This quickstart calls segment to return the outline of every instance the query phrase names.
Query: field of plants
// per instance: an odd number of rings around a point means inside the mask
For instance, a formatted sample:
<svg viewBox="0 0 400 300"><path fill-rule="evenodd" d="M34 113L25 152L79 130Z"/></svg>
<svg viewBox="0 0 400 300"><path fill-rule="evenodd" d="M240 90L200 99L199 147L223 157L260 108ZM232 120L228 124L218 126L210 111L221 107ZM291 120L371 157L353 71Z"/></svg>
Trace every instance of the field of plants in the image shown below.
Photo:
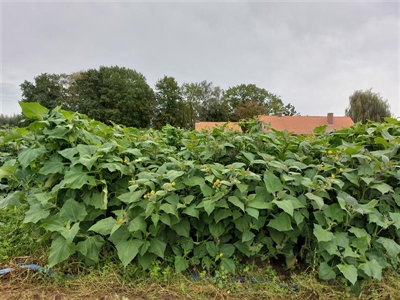
<svg viewBox="0 0 400 300"><path fill-rule="evenodd" d="M0 167L1 190L0 208L22 207L24 216L23 223L39 231L42 241L49 243L47 267L51 268L67 260L81 262L87 266L94 266L105 256L118 258L124 267L137 264L144 270L152 269L156 261L168 265L177 272L205 274L235 274L242 263L252 259L261 262L273 259L285 262L285 268L291 270L304 266L317 270L319 278L341 285L347 285L358 294L364 279L381 279L383 270L397 271L399 266L400 240L400 121L388 118L382 123L356 124L350 128L327 133L324 127L316 128L313 134L294 136L290 133L272 130L263 131L256 121L246 121L247 134L216 128L210 132L187 131L167 126L160 131L129 128L115 124L108 126L81 115L56 108L50 111L36 103L20 102L23 113L31 122L27 127L2 129L0 136Z"/></svg>

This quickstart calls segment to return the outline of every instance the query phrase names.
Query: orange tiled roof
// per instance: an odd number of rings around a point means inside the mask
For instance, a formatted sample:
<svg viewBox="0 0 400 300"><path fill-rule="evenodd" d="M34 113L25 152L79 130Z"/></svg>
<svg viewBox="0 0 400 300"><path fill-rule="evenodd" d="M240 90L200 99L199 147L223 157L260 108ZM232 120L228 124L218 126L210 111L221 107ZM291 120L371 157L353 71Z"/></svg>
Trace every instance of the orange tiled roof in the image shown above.
<svg viewBox="0 0 400 300"><path fill-rule="evenodd" d="M271 127L276 130L282 131L286 129L287 131L292 132L296 134L307 134L312 132L317 126L327 125L326 130L341 129L345 127L351 127L354 123L350 117L333 117L333 124L328 124L327 116L281 116L283 117L269 115L260 117L260 122L270 123Z"/></svg>
<svg viewBox="0 0 400 300"><path fill-rule="evenodd" d="M332 116L333 121L332 124L328 124L328 116L286 116L268 115L266 116L260 116L259 118L261 122L269 123L273 129L281 131L286 130L295 134L307 134L312 132L317 126L327 125L326 130L341 129L345 127L351 127L354 123L350 117L345 117L341 116L337 117ZM199 131L205 128L210 129L214 127L219 126L226 124L226 122L200 122L195 124L195 129ZM227 126L230 129L241 131L241 127L233 122L229 122Z"/></svg>

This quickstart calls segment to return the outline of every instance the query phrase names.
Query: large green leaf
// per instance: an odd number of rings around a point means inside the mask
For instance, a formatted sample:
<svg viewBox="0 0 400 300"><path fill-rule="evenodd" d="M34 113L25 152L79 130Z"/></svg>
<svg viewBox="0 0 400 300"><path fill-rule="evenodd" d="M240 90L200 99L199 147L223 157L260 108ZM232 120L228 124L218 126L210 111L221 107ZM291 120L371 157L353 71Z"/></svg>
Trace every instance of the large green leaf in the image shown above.
<svg viewBox="0 0 400 300"><path fill-rule="evenodd" d="M65 238L68 244L70 244L72 243L80 228L79 226L79 222L77 223L76 223L70 228L64 228L64 230L60 231L61 235Z"/></svg>
<svg viewBox="0 0 400 300"><path fill-rule="evenodd" d="M160 239L158 238L153 238L150 242L150 247L148 251L155 254L161 258L164 258L165 251L166 247L166 243Z"/></svg>
<svg viewBox="0 0 400 300"><path fill-rule="evenodd" d="M137 216L130 222L128 226L128 230L131 232L140 231L144 233L145 233L147 228L147 224L143 216Z"/></svg>
<svg viewBox="0 0 400 300"><path fill-rule="evenodd" d="M190 206L186 208L182 211L183 213L196 218L199 218L199 212L197 208L196 209L196 205L193 204L191 205Z"/></svg>
<svg viewBox="0 0 400 300"><path fill-rule="evenodd" d="M220 244L219 247L220 253L224 254L223 255L223 257L230 257L234 254L235 250L235 246L230 244Z"/></svg>
<svg viewBox="0 0 400 300"><path fill-rule="evenodd" d="M368 244L369 245L371 240L371 236L368 234L364 228L361 228L351 227L348 231L352 233L358 238L363 238L365 237Z"/></svg>
<svg viewBox="0 0 400 300"><path fill-rule="evenodd" d="M17 171L18 165L16 164L14 165L3 165L0 169L0 178L6 178L13 177L15 173L16 169Z"/></svg>
<svg viewBox="0 0 400 300"><path fill-rule="evenodd" d="M228 199L228 201L237 207L239 207L243 212L244 210L244 204L238 197L234 196L229 196Z"/></svg>
<svg viewBox="0 0 400 300"><path fill-rule="evenodd" d="M81 189L84 185L95 186L96 186L96 184L95 177L89 175L88 176L86 172L82 171L82 166L75 166L65 173L65 176L63 182L67 188L74 189Z"/></svg>
<svg viewBox="0 0 400 300"><path fill-rule="evenodd" d="M223 223L219 222L221 223L213 223L209 224L209 228L211 235L215 238L219 238L225 231L225 229Z"/></svg>
<svg viewBox="0 0 400 300"><path fill-rule="evenodd" d="M137 190L139 191L130 192L122 194L117 198L120 199L120 200L127 204L139 201L143 195L146 191L147 190Z"/></svg>
<svg viewBox="0 0 400 300"><path fill-rule="evenodd" d="M75 253L75 245L72 243L68 243L64 237L60 236L59 236L54 239L53 240L50 249L50 253L47 266L50 268L59 263L67 259L74 253Z"/></svg>
<svg viewBox="0 0 400 300"><path fill-rule="evenodd" d="M94 262L98 262L99 258L100 251L104 243L104 239L100 236L96 235L95 236L91 236L87 237L84 241L79 242L76 246L76 250L86 257L94 261Z"/></svg>
<svg viewBox="0 0 400 300"><path fill-rule="evenodd" d="M332 241L334 238L334 234L324 229L318 224L314 224L314 230L313 232L319 243L320 242L325 242Z"/></svg>
<svg viewBox="0 0 400 300"><path fill-rule="evenodd" d="M163 211L168 214L175 215L178 219L179 215L178 217L178 212L176 208L172 205L168 203L163 203L162 205L161 203L160 210Z"/></svg>
<svg viewBox="0 0 400 300"><path fill-rule="evenodd" d="M338 264L337 266L339 270L344 276L346 279L350 281L353 285L356 283L357 279L357 270L355 266L351 265L342 264Z"/></svg>
<svg viewBox="0 0 400 300"><path fill-rule="evenodd" d="M139 251L139 248L143 245L143 241L138 239L133 239L135 240L124 240L120 241L115 245L117 250L118 256L122 263L125 268L137 255Z"/></svg>
<svg viewBox="0 0 400 300"><path fill-rule="evenodd" d="M389 192L393 192L393 190L391 186L385 183L378 183L380 184L375 184L371 185L371 188L379 190L382 194L385 194Z"/></svg>
<svg viewBox="0 0 400 300"><path fill-rule="evenodd" d="M257 220L258 220L259 216L259 210L251 207L247 207L245 210L246 213L251 216Z"/></svg>
<svg viewBox="0 0 400 300"><path fill-rule="evenodd" d="M98 149L98 147L94 145L90 145L78 144L76 147L76 148L78 151L80 157L90 157L94 155Z"/></svg>
<svg viewBox="0 0 400 300"><path fill-rule="evenodd" d="M389 212L389 215L393 223L392 224L397 228L395 229L400 229L400 213L395 213Z"/></svg>
<svg viewBox="0 0 400 300"><path fill-rule="evenodd" d="M342 221L343 223L344 215L344 211L343 211L338 203L333 203L333 204L325 206L323 210L325 216L331 219L331 220L335 220L341 223Z"/></svg>
<svg viewBox="0 0 400 300"><path fill-rule="evenodd" d="M45 209L38 203L31 205L28 211L26 212L25 217L23 223L35 223L35 224L39 221L46 218L50 215L50 211L49 209Z"/></svg>
<svg viewBox="0 0 400 300"><path fill-rule="evenodd" d="M209 215L212 213L215 208L216 203L212 200L205 200L204 202L203 200L204 209L207 213Z"/></svg>
<svg viewBox="0 0 400 300"><path fill-rule="evenodd" d="M18 160L23 168L27 168L30 164L30 163L34 161L40 156L46 153L47 151L45 147L43 146L42 146L38 148L25 148L21 150L20 151L18 154Z"/></svg>
<svg viewBox="0 0 400 300"><path fill-rule="evenodd" d="M370 261L366 261L365 263L361 263L358 268L364 271L366 275L367 275L378 280L381 280L382 270L382 266L374 259Z"/></svg>
<svg viewBox="0 0 400 300"><path fill-rule="evenodd" d="M255 236L255 234L249 230L248 230L244 232L243 233L242 238L242 242L244 243L246 242L253 241L253 240Z"/></svg>
<svg viewBox="0 0 400 300"><path fill-rule="evenodd" d="M216 244L213 242L207 242L206 245L206 249L208 253L211 257L214 257L219 256L220 253L218 248Z"/></svg>
<svg viewBox="0 0 400 300"><path fill-rule="evenodd" d="M1 199L0 200L0 209L2 209L8 206L16 206L20 205L20 200L24 197L24 193L21 191L15 191L11 193L10 193L5 197Z"/></svg>
<svg viewBox="0 0 400 300"><path fill-rule="evenodd" d="M268 224L268 226L275 229L279 231L286 231L293 230L293 228L291 224L291 220L290 216L286 213L285 212L281 212L271 220Z"/></svg>
<svg viewBox="0 0 400 300"><path fill-rule="evenodd" d="M76 162L77 160L77 158L75 158L75 155L78 154L78 150L75 148L68 148L57 152L60 154L60 155L68 159L72 162Z"/></svg>
<svg viewBox="0 0 400 300"><path fill-rule="evenodd" d="M322 262L319 267L319 278L325 280L327 280L332 279L336 277L336 275L332 267L329 266L326 262Z"/></svg>
<svg viewBox="0 0 400 300"><path fill-rule="evenodd" d="M176 231L176 233L180 236L189 237L190 228L190 224L188 220L186 219L181 219L179 222L179 223L172 225L171 228Z"/></svg>
<svg viewBox="0 0 400 300"><path fill-rule="evenodd" d="M181 272L185 270L189 267L189 261L184 258L185 257L179 256L175 256L174 264L176 272Z"/></svg>
<svg viewBox="0 0 400 300"><path fill-rule="evenodd" d="M64 165L62 161L62 157L60 155L54 154L50 159L45 161L43 165L39 171L40 174L46 175L56 173L63 173Z"/></svg>
<svg viewBox="0 0 400 300"><path fill-rule="evenodd" d="M232 211L227 209L220 209L214 212L214 221L217 223L224 219L228 218L228 217L232 216Z"/></svg>
<svg viewBox="0 0 400 300"><path fill-rule="evenodd" d="M267 170L264 174L264 182L268 192L271 193L278 192L283 190L283 186L280 179L275 175L271 172Z"/></svg>
<svg viewBox="0 0 400 300"><path fill-rule="evenodd" d="M75 222L78 221L83 221L85 217L87 214L84 203L79 203L76 201L72 199L67 199L64 204L60 210L60 216Z"/></svg>
<svg viewBox="0 0 400 300"><path fill-rule="evenodd" d="M49 110L45 107L36 102L26 102L20 101L19 104L22 110L23 115L25 115L28 119L39 120L43 120L46 114L47 114Z"/></svg>
<svg viewBox="0 0 400 300"><path fill-rule="evenodd" d="M345 172L344 171L343 176L352 183L356 185L357 186L359 186L359 177L353 172Z"/></svg>
<svg viewBox="0 0 400 300"><path fill-rule="evenodd" d="M166 174L167 178L171 181L169 182L173 182L176 178L180 177L186 173L182 171L171 170Z"/></svg>
<svg viewBox="0 0 400 300"><path fill-rule="evenodd" d="M98 233L104 235L109 235L111 232L113 228L116 223L116 221L114 218L110 217L109 217L99 221L88 229L88 230L97 232Z"/></svg>
<svg viewBox="0 0 400 300"><path fill-rule="evenodd" d="M308 192L305 195L308 199L313 200L312 204L317 208L320 210L323 208L324 204L323 198L320 197Z"/></svg>
<svg viewBox="0 0 400 300"><path fill-rule="evenodd" d="M272 208L273 207L271 202L267 202L267 199L263 199L259 197L255 197L255 198L247 203L247 207L249 207L257 209L266 209L271 210Z"/></svg>
<svg viewBox="0 0 400 300"><path fill-rule="evenodd" d="M396 258L397 258L400 252L400 245L398 244L392 239L381 237L377 239L377 242L383 245L384 248L391 257Z"/></svg>
<svg viewBox="0 0 400 300"><path fill-rule="evenodd" d="M221 267L227 271L228 272L234 274L235 272L235 262L233 260L228 258L222 257L221 260Z"/></svg>
<svg viewBox="0 0 400 300"><path fill-rule="evenodd" d="M119 171L120 173L125 175L129 174L129 168L121 163L117 162L114 162L110 163L100 163L97 168L106 169L111 172Z"/></svg>
<svg viewBox="0 0 400 300"><path fill-rule="evenodd" d="M201 184L200 187L201 191L205 197L208 197L212 195L214 191L214 190L206 184L204 183L205 184Z"/></svg>
<svg viewBox="0 0 400 300"><path fill-rule="evenodd" d="M205 183L204 178L200 177L195 177L197 176L193 177L192 177L185 181L185 184L189 186L193 186L206 184Z"/></svg>
<svg viewBox="0 0 400 300"><path fill-rule="evenodd" d="M291 200L273 200L272 203L274 203L281 209L291 216L293 217L294 208Z"/></svg>

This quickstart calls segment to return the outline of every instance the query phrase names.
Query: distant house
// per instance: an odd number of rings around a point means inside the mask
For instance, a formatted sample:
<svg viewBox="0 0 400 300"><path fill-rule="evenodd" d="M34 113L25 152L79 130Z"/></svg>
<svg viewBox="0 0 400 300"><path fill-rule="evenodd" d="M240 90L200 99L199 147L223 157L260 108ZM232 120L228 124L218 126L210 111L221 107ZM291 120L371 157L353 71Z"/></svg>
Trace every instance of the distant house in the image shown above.
<svg viewBox="0 0 400 300"><path fill-rule="evenodd" d="M342 116L336 117L332 113L328 113L327 116L285 116L281 114L275 115L260 116L259 120L265 123L269 123L273 129L281 131L286 130L295 134L307 134L312 132L315 128L323 125L327 125L326 131L329 131L335 129L340 129L352 126L354 123L351 118ZM220 126L227 123L221 122L200 122L195 124L195 129L199 131L205 128L210 129L216 126ZM229 122L226 128L241 131L241 127L235 123Z"/></svg>

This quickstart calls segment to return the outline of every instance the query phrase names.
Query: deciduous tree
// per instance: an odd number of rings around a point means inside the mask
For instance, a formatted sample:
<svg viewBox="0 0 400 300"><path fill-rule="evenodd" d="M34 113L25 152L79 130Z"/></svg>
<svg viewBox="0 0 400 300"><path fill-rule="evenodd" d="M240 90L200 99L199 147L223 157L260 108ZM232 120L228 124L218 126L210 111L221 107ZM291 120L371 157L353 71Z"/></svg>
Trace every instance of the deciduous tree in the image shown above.
<svg viewBox="0 0 400 300"><path fill-rule="evenodd" d="M296 115L297 113L293 105L289 104L285 105L280 97L266 90L266 89L257 87L255 84L242 84L232 87L228 88L223 94L223 98L229 106L230 110L230 116L232 120L233 115L236 107L241 106L250 101L254 103L250 106L254 106L256 104L259 106L264 106L267 110L267 114L275 114L282 113L286 115Z"/></svg>
<svg viewBox="0 0 400 300"><path fill-rule="evenodd" d="M154 93L150 86L147 84L146 79L142 74L134 70L116 66L110 67L101 66L99 69L91 69L81 72L76 80L76 87L79 99L78 111L85 114L94 119L107 123L111 121L128 126L143 128L150 126L154 113L155 106Z"/></svg>
<svg viewBox="0 0 400 300"><path fill-rule="evenodd" d="M204 80L204 81L196 83L186 83L182 85L182 92L183 98L187 106L187 109L189 113L189 120L190 128L194 128L195 122L202 121L227 121L229 118L229 106L222 98L222 91L220 87L214 86L212 82L208 82Z"/></svg>
<svg viewBox="0 0 400 300"><path fill-rule="evenodd" d="M155 94L156 104L155 115L152 126L159 129L164 126L168 124L175 127L179 127L183 128L185 124L186 113L182 98L181 89L176 80L172 77L164 76L162 79L158 80L155 86Z"/></svg>
<svg viewBox="0 0 400 300"><path fill-rule="evenodd" d="M355 91L349 98L349 105L345 111L345 115L351 117L354 122L361 122L365 124L368 120L379 122L383 121L384 117L391 117L390 105L386 99L385 101L379 93L372 92L372 88L364 91L360 90Z"/></svg>
<svg viewBox="0 0 400 300"><path fill-rule="evenodd" d="M75 110L75 106L73 102L73 98L72 94L74 82L73 78L69 75L65 74L53 74L43 73L38 76L34 77L34 82L24 81L20 86L22 93L22 101L33 102L37 102L46 107L51 109L57 106L61 106L65 109L70 110Z"/></svg>

